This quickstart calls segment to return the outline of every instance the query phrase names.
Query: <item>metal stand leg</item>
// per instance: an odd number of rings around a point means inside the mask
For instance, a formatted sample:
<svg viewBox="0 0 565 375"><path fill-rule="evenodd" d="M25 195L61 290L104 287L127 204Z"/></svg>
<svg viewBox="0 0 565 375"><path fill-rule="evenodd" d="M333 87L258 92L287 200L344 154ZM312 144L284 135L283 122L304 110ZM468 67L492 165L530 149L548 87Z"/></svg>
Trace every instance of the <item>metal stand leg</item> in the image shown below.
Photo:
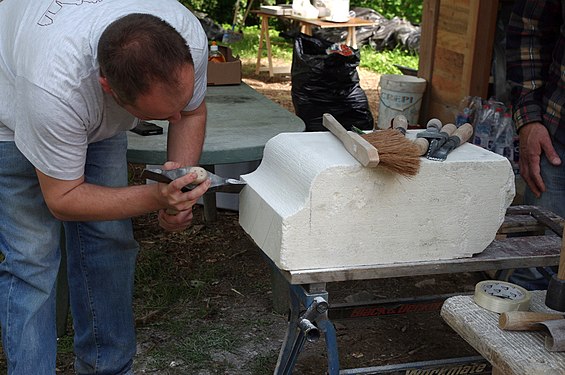
<svg viewBox="0 0 565 375"><path fill-rule="evenodd" d="M298 355L302 349L305 342L305 336L299 328L298 325L300 309L300 302L297 296L291 292L290 295L290 309L289 320L284 342L280 352L274 374L281 375L291 374L297 359Z"/></svg>
<svg viewBox="0 0 565 375"><path fill-rule="evenodd" d="M328 375L335 375L339 374L340 365L339 364L339 354L337 344L337 337L335 328L332 322L328 319L324 319L319 322L320 328L324 334L326 345L327 358L328 368Z"/></svg>
<svg viewBox="0 0 565 375"><path fill-rule="evenodd" d="M290 307L289 322L285 338L274 373L276 375L283 375L292 374L295 365L298 357L306 341L315 342L320 338L320 331L324 332L328 357L328 370L330 375L337 375L339 372L339 360L335 328L329 319L327 314L329 307L327 300L329 297L324 284L309 285L314 290L306 291L302 285L290 285ZM301 306L307 307L306 311L301 315Z"/></svg>
<svg viewBox="0 0 565 375"><path fill-rule="evenodd" d="M217 221L216 193L207 193L202 196L203 202L205 222L211 223ZM203 167L210 172L214 173L215 169L214 165L204 165Z"/></svg>

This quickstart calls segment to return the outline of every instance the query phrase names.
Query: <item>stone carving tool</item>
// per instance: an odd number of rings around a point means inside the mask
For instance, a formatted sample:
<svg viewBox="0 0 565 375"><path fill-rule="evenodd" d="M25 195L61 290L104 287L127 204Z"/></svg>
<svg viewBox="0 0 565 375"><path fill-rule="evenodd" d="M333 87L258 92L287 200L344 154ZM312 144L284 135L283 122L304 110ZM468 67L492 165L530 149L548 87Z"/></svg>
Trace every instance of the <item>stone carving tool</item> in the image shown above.
<svg viewBox="0 0 565 375"><path fill-rule="evenodd" d="M443 125L436 138L432 139L430 143L426 156L429 160L431 154L432 155L438 151L449 139L449 137L453 135L457 129L456 125L451 123Z"/></svg>
<svg viewBox="0 0 565 375"><path fill-rule="evenodd" d="M547 331L546 335L544 345L547 350L555 352L560 351L565 351L565 315L556 313L547 313L524 311L513 311L502 313L499 318L499 327L504 330L525 331Z"/></svg>
<svg viewBox="0 0 565 375"><path fill-rule="evenodd" d="M417 139L424 139L428 144L428 146L425 153L421 154L422 155L426 154L429 148L431 141L439 137L440 137L439 132L442 127L442 124L440 120L434 118L429 120L426 126L426 130L421 132L417 133ZM419 142L421 142L425 144L424 140Z"/></svg>
<svg viewBox="0 0 565 375"><path fill-rule="evenodd" d="M193 189L207 179L211 179L211 184L207 192L216 192L239 193L247 183L238 179L226 178L219 176L207 171L203 168L199 167L182 167L177 169L165 170L158 168L147 168L142 171L141 178L143 178L164 183L169 183L178 178L192 172L197 172L198 176L194 183L186 186L181 190L185 192Z"/></svg>
<svg viewBox="0 0 565 375"><path fill-rule="evenodd" d="M539 323L547 328L548 334L545 338L545 348L550 351L555 352L560 352L565 351L565 320L548 320Z"/></svg>
<svg viewBox="0 0 565 375"><path fill-rule="evenodd" d="M565 319L564 314L552 313L547 313L527 311L510 311L508 312L503 312L499 318L499 328L504 330L527 331L532 331L543 330L544 328L540 323L545 321L552 320Z"/></svg>
<svg viewBox="0 0 565 375"><path fill-rule="evenodd" d="M361 135L351 132L346 131L344 127L330 114L323 114L323 125L341 141L348 152L353 156L363 165L367 167L374 167L379 165L394 173L400 174L406 176L412 176L418 173L420 165L419 151L416 145L395 129L379 130Z"/></svg>
<svg viewBox="0 0 565 375"><path fill-rule="evenodd" d="M396 129L404 135L406 135L408 125L408 121L404 115L396 115L392 122L393 129ZM419 152L419 156L423 156L427 153L429 146L429 142L427 138L417 137L413 142L418 148ZM441 122L440 125L441 128Z"/></svg>
<svg viewBox="0 0 565 375"><path fill-rule="evenodd" d="M473 128L471 124L467 123L458 128L448 139L441 147L432 152L428 151L428 159L432 160L441 161L445 161L449 153L456 148L461 144L466 142L470 138L473 133Z"/></svg>
<svg viewBox="0 0 565 375"><path fill-rule="evenodd" d="M429 143L426 153L427 158L429 159L431 155L437 151L449 138L453 134L457 128L454 124L449 124L443 125L439 119L433 118L428 121L426 126L426 130L417 134L417 139L426 139Z"/></svg>

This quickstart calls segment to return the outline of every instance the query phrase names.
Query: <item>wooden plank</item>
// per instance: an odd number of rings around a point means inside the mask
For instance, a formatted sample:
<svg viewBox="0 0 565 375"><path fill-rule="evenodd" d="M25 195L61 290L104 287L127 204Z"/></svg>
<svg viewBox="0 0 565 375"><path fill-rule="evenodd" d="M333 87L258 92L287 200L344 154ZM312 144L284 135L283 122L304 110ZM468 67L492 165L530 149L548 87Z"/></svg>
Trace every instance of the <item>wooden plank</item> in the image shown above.
<svg viewBox="0 0 565 375"><path fill-rule="evenodd" d="M426 124L429 117L428 115L430 99L430 85L433 69L433 56L435 48L437 21L439 13L439 8L440 0L424 0L423 5L420 42L418 76L425 79L428 83L425 93L424 93L420 111L419 122L421 124Z"/></svg>
<svg viewBox="0 0 565 375"><path fill-rule="evenodd" d="M488 86L492 62L492 55L498 7L498 0L472 0L471 14L469 36L471 48L468 62L464 70L469 73L464 75L463 85L466 95L475 96L486 98L488 94Z"/></svg>
<svg viewBox="0 0 565 375"><path fill-rule="evenodd" d="M464 339L488 360L502 375L565 374L565 352L548 352L544 346L544 333L540 331L532 332L505 331L498 328L498 314L489 311L480 307L473 302L472 296L455 296L447 299L442 308L441 315L446 322ZM545 312L553 311L545 306L545 291L533 291L530 311Z"/></svg>
<svg viewBox="0 0 565 375"><path fill-rule="evenodd" d="M411 262L360 267L285 271L281 271L287 280L292 284L306 284L318 282L332 282L352 280L363 280L424 275L466 272L472 272L505 269L536 267L555 266L559 264L559 256L561 245L561 237L545 235L543 236L515 237L499 240L495 240L482 252L472 257L423 262Z"/></svg>
<svg viewBox="0 0 565 375"><path fill-rule="evenodd" d="M498 0L423 0L422 35L419 75L427 80L428 87L423 100L419 123L425 123L430 117L436 117L445 122L453 121L454 114L461 100L466 96L476 96L487 98L498 6Z"/></svg>
<svg viewBox="0 0 565 375"><path fill-rule="evenodd" d="M523 211L528 211L527 206L511 206L508 211L509 213L505 218L506 219L497 232L501 234L518 233L531 233L535 235L541 235L549 228L542 224L533 216L522 212ZM562 232L562 229L565 223L565 220L559 216L549 211L540 209L541 213L547 216L551 220L558 224Z"/></svg>
<svg viewBox="0 0 565 375"><path fill-rule="evenodd" d="M449 104L460 101L462 90L461 85L461 81L453 78L454 77L445 77L441 74L438 73L433 76L432 83L433 84L431 93L434 103L440 103L446 106L446 108L452 108L453 106ZM449 121L444 121L444 123L453 121L453 118Z"/></svg>

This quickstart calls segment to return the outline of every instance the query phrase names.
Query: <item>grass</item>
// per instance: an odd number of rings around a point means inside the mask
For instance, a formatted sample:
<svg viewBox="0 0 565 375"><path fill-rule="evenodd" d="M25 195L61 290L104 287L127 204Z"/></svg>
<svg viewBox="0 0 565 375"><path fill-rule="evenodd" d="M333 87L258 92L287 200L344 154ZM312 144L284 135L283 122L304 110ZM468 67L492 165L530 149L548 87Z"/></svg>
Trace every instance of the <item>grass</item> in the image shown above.
<svg viewBox="0 0 565 375"><path fill-rule="evenodd" d="M171 358L177 358L177 361L181 361L192 364L204 363L212 360L212 353L225 352L232 350L234 346L239 345L239 339L229 327L216 326L208 327L201 326L194 328L187 333L186 329L188 322L177 322L172 326L167 328L168 332L178 332L171 340L167 340L163 345L155 349L152 355L155 365L159 368L165 368L170 366Z"/></svg>
<svg viewBox="0 0 565 375"><path fill-rule="evenodd" d="M361 56L360 67L373 71L380 74L402 74L400 70L394 66L396 64L414 69L418 69L419 55L397 48L392 50L376 51L367 45L361 47ZM256 59L259 42L259 28L256 26L249 26L242 29L243 39L230 45L234 54L243 59ZM281 59L290 62L292 59L293 47L292 42L279 36L279 32L271 27L269 31L272 52L274 59ZM229 27L225 24L224 27Z"/></svg>

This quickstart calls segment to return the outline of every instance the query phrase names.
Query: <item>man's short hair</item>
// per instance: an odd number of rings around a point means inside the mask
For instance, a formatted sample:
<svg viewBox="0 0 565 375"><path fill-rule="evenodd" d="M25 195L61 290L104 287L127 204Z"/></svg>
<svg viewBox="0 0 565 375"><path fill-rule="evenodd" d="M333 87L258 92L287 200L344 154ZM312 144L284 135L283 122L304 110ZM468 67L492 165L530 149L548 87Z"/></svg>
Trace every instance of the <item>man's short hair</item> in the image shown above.
<svg viewBox="0 0 565 375"><path fill-rule="evenodd" d="M185 40L169 23L155 16L147 14L134 13L125 16L111 23L101 35L98 45L98 60L100 67L100 74L107 79L110 86L119 99L126 104L134 104L139 95L146 93L154 83L169 85L173 89L179 86L178 78L181 67L187 64L194 65L190 49Z"/></svg>

